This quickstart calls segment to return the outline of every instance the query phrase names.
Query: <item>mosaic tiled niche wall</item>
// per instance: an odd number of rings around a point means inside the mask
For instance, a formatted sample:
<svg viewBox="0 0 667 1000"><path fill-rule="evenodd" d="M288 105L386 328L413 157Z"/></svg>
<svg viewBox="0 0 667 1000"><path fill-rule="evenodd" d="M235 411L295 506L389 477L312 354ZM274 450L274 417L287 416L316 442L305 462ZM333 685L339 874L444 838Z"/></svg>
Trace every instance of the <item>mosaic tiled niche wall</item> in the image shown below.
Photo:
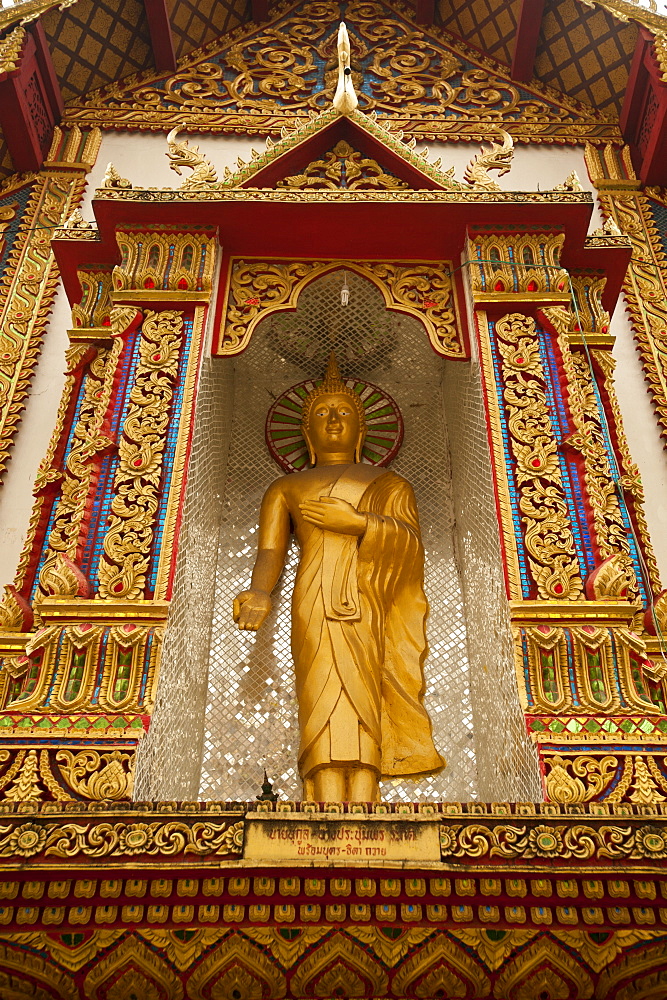
<svg viewBox="0 0 667 1000"><path fill-rule="evenodd" d="M200 517L219 493L222 505L209 663L198 662L200 644L187 641L188 629L172 621L173 649L167 639L156 716L144 751L137 791L167 798L198 794L191 784L193 756L203 744L200 799L251 799L259 793L264 767L285 798L302 796L296 766L298 731L289 638L289 608L298 552L292 547L270 619L256 636L238 632L231 619L232 597L248 585L256 550L257 515L264 490L280 472L263 441L266 413L277 396L296 382L320 376L329 350L335 348L343 374L378 384L397 401L405 422L405 442L391 467L413 483L419 504L426 555L426 588L431 606L426 700L437 744L449 762L443 774L418 782L384 782L384 799L540 798L537 763L525 735L516 689L497 541L497 533L479 378L469 365L444 362L432 350L418 321L387 311L379 291L358 275L349 273L350 305L340 306L341 272L314 281L302 294L297 312L270 317L260 324L246 353L233 360L214 362L210 385L220 394L222 414L213 427L207 392L201 395L194 448L207 472L191 477L187 506L190 517ZM211 565L195 558L189 570L179 570L175 599L188 605L192 567ZM201 705L202 680L208 671L207 700L200 730L191 707ZM190 552L205 549L204 535L188 532ZM184 749L179 770L169 766L179 740ZM167 739L153 738L162 718L170 720ZM201 601L188 618L204 627ZM498 745L489 750L489 725L499 734ZM486 629L479 629L478 614L483 606ZM453 484L450 448L456 470Z"/></svg>

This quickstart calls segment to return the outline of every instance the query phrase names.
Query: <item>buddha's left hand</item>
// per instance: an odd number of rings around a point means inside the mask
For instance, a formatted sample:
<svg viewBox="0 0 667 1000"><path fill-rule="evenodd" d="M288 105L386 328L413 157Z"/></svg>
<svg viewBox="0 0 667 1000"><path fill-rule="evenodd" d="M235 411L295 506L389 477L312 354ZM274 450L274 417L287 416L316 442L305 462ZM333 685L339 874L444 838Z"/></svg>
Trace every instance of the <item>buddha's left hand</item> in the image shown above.
<svg viewBox="0 0 667 1000"><path fill-rule="evenodd" d="M311 500L298 504L305 521L325 530L360 536L365 532L367 523L367 516L359 512L349 503L343 499L327 497L321 497L319 501Z"/></svg>

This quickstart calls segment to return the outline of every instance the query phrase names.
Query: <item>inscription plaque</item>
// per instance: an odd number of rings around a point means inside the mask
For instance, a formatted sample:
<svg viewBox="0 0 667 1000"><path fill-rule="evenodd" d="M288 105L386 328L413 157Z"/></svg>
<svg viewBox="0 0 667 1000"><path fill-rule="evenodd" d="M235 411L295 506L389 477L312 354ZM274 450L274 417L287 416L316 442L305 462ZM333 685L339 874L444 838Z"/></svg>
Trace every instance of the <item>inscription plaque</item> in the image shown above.
<svg viewBox="0 0 667 1000"><path fill-rule="evenodd" d="M439 816L384 816L313 814L280 815L263 813L247 813L245 821L244 859L255 861L287 861L358 864L389 861L396 862L440 862L439 829Z"/></svg>

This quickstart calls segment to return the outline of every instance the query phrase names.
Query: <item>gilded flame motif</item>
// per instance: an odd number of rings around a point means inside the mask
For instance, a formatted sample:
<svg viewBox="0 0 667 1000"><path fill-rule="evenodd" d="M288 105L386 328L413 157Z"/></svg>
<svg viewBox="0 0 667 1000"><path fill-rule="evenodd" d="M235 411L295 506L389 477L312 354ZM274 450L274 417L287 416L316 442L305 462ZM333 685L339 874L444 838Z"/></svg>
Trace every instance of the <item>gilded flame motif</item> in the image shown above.
<svg viewBox="0 0 667 1000"><path fill-rule="evenodd" d="M520 509L525 530L525 543L532 575L541 599L583 599L583 587L558 464L557 449L545 393L545 375L540 357L535 320L521 313L511 313L499 320L495 326L502 363L503 379L503 396L506 408L511 445L515 460Z"/></svg>
<svg viewBox="0 0 667 1000"><path fill-rule="evenodd" d="M183 314L170 309L158 313L148 310L143 323L140 347L140 359L119 449L120 460L114 484L115 495L112 501L109 525L103 544L104 554L99 567L99 592L102 597L136 599L143 596L159 493L162 459L174 385L177 377L183 326Z"/></svg>

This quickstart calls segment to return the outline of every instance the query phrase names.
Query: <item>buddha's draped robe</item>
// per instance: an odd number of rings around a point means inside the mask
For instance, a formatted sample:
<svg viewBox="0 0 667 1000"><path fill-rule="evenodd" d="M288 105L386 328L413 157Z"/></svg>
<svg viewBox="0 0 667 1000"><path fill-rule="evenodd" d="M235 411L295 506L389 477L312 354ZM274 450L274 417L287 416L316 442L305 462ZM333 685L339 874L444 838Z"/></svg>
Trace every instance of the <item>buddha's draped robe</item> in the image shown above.
<svg viewBox="0 0 667 1000"><path fill-rule="evenodd" d="M320 766L360 763L388 776L406 776L434 772L445 766L432 741L430 720L422 704L424 685L423 665L427 652L425 629L428 605L423 588L423 553L415 498L409 483L394 473L362 465L349 467L333 484L328 495L346 500L368 515L366 532L360 537L327 531L311 532L302 552L294 590L292 648L295 665L301 736L299 764L304 779Z"/></svg>

